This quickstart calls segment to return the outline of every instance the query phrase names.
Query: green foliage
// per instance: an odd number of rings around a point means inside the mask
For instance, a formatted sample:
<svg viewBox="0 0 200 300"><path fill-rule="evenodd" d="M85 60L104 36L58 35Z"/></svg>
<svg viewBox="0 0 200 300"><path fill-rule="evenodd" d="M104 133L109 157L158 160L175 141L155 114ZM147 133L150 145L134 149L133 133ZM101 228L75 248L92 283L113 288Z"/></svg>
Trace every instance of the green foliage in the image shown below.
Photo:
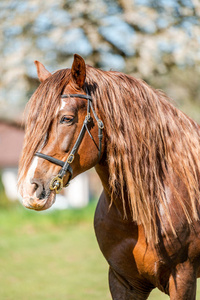
<svg viewBox="0 0 200 300"><path fill-rule="evenodd" d="M20 204L16 203L8 207L1 208L0 213L0 229L5 227L7 231L15 229L20 230L23 228L24 231L27 227L33 226L35 231L40 231L41 227L45 230L49 231L49 228L53 228L56 230L61 228L65 228L68 226L72 226L79 223L87 223L92 222L96 202L92 201L88 207L83 208L79 209L57 210L50 210L38 212L26 209ZM7 221L9 217L9 222Z"/></svg>
<svg viewBox="0 0 200 300"><path fill-rule="evenodd" d="M165 74L158 74L146 79L150 85L158 89L162 89L169 97L173 99L173 104L184 112L193 119L199 123L200 123L200 93L199 76L194 75L194 71L193 68L187 68L182 71L175 66L174 66Z"/></svg>
<svg viewBox="0 0 200 300"><path fill-rule="evenodd" d="M170 76L169 72L175 65L179 70L180 75L188 68L193 68L193 75L190 82L199 77L200 70L199 66L200 2L196 1L175 0L171 1L145 0L141 1L113 0L90 0L86 1L60 0L43 1L43 6L40 0L24 1L11 0L13 1L0 0L0 29L2 33L0 41L1 52L0 61L2 74L1 85L0 116L16 119L18 113L22 110L27 99L38 85L36 78L36 71L32 62L36 59L42 61L50 71L71 66L72 57L75 52L85 57L87 63L95 67L100 67L107 70L112 69L141 77L148 80L157 75L167 74ZM188 86L187 91L193 93Z"/></svg>
<svg viewBox="0 0 200 300"><path fill-rule="evenodd" d="M13 203L9 201L7 197L6 196L3 184L1 178L1 170L0 172L0 209L5 208L7 208L13 205Z"/></svg>

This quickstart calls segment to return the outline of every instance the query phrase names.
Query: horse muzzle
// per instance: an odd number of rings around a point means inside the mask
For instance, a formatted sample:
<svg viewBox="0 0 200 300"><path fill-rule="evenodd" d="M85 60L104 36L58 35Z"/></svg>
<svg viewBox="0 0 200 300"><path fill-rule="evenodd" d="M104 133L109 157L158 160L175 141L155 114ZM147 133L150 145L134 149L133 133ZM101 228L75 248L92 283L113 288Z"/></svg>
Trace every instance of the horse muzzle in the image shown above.
<svg viewBox="0 0 200 300"><path fill-rule="evenodd" d="M37 210L43 210L47 209L53 205L55 201L56 197L56 193L53 191L52 191L47 198L42 199L32 196L25 196L22 201L23 205L27 208Z"/></svg>
<svg viewBox="0 0 200 300"><path fill-rule="evenodd" d="M55 201L56 197L56 192L53 190L51 190L40 183L40 181L36 179L33 179L29 182L25 182L25 183L21 190L22 200L23 205L27 208L37 210L43 210L47 209L52 206ZM46 185L49 186L49 185L50 184Z"/></svg>
<svg viewBox="0 0 200 300"><path fill-rule="evenodd" d="M52 191L48 197L49 198L40 199L36 197L33 196L29 197L27 196L23 198L22 202L25 207L29 209L38 210L45 210L51 207L55 201L56 196L54 191Z"/></svg>

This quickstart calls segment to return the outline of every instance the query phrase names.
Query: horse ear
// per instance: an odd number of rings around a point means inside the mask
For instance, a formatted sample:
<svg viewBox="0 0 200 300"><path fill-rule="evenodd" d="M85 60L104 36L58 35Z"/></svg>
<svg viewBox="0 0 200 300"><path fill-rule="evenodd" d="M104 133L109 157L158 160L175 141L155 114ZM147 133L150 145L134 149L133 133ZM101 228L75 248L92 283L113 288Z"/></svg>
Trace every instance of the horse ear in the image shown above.
<svg viewBox="0 0 200 300"><path fill-rule="evenodd" d="M85 82L86 74L86 67L85 62L83 58L77 54L75 54L74 57L74 59L71 70L71 76L73 81L81 88L82 88Z"/></svg>
<svg viewBox="0 0 200 300"><path fill-rule="evenodd" d="M45 81L47 78L51 76L51 73L45 68L43 64L38 61L34 61L35 64L37 69L37 74L40 81L41 82Z"/></svg>

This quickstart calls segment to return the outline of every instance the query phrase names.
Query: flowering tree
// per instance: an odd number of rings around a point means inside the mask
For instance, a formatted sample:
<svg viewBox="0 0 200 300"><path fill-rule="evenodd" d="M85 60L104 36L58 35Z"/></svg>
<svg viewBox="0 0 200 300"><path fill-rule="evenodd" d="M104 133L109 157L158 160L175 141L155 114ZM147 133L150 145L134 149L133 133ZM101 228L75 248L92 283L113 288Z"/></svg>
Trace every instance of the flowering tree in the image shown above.
<svg viewBox="0 0 200 300"><path fill-rule="evenodd" d="M65 67L70 67L73 53L78 53L84 57L89 64L105 69L114 69L141 77L159 87L165 86L169 90L166 79L168 75L177 77L177 68L182 76L181 81L179 76L180 85L179 90L181 97L186 93L188 97L197 99L200 94L199 86L200 60L200 4L199 0L87 0L51 0L42 2L38 0L20 1L14 0L10 1L2 0L0 4L0 17L1 37L0 41L1 51L0 61L2 72L0 86L0 110L4 116L9 106L15 107L14 112L20 111L36 86L36 74L33 62L36 59L44 63L50 71ZM188 78L183 74L187 73L192 83L188 84ZM181 84L183 89L187 88L187 92L181 92Z"/></svg>

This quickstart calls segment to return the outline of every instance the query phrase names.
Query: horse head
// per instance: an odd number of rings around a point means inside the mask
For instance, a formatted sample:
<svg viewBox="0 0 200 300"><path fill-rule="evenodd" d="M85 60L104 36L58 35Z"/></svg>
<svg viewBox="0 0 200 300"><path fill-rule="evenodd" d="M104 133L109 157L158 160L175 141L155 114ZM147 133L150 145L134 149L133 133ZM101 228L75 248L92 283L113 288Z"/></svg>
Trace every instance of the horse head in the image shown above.
<svg viewBox="0 0 200 300"><path fill-rule="evenodd" d="M74 55L74 59L71 70L61 70L60 81L56 80L58 75L50 73L40 62L36 61L37 73L42 86L35 92L30 100L32 103L29 108L27 125L23 151L19 167L19 187L23 200L23 204L28 208L38 210L43 210L49 208L55 201L56 193L68 184L70 179L91 168L97 164L102 154L102 134L103 124L97 116L93 106L92 98L88 93L88 89L85 82L86 78L86 66L83 58L78 55ZM54 100L54 89L57 89L58 84L60 88ZM50 121L46 122L48 117L50 117ZM35 102L38 107L33 107ZM63 72L68 74L63 76ZM46 98L48 103L45 104ZM57 105L54 104L57 100ZM38 110L34 112L31 110Z"/></svg>

